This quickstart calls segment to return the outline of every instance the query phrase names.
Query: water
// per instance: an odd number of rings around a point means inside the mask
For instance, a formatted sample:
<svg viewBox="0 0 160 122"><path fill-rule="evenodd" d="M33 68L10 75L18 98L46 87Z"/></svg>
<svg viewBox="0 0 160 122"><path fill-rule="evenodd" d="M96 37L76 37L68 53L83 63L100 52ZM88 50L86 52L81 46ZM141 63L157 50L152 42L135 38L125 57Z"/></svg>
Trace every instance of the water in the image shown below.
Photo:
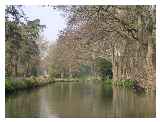
<svg viewBox="0 0 160 122"><path fill-rule="evenodd" d="M100 82L83 82L75 83L57 83L53 84L37 89L29 91L22 91L17 94L6 97L6 105L5 103L6 111L6 117L24 117L28 118L29 117L84 117L82 118L89 117L145 117L156 117L156 112L155 94L148 95L138 94L134 93L132 90L123 88L109 86L104 84Z"/></svg>

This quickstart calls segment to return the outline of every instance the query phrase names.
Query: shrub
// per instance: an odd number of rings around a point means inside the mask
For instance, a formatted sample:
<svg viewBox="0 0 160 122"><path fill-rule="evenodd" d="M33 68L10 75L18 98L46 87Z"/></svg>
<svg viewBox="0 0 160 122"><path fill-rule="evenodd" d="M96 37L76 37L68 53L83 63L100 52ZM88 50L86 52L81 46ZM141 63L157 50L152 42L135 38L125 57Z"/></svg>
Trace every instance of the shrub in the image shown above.
<svg viewBox="0 0 160 122"><path fill-rule="evenodd" d="M42 86L49 83L54 82L53 80L51 81L49 81L49 79L46 79L47 81L44 82L44 79L35 77L36 76L33 76L29 78L25 78L21 80L14 80L11 78L6 78L5 81L5 89L6 93L11 93L18 90L23 89L21 90L26 89L33 88L37 87Z"/></svg>
<svg viewBox="0 0 160 122"><path fill-rule="evenodd" d="M13 83L10 79L6 79L5 82L5 90L9 92L14 90Z"/></svg>
<svg viewBox="0 0 160 122"><path fill-rule="evenodd" d="M133 80L127 79L129 80L126 80L114 81L113 85L114 84L115 85L122 86L130 88L133 87L134 83L135 85L135 81Z"/></svg>

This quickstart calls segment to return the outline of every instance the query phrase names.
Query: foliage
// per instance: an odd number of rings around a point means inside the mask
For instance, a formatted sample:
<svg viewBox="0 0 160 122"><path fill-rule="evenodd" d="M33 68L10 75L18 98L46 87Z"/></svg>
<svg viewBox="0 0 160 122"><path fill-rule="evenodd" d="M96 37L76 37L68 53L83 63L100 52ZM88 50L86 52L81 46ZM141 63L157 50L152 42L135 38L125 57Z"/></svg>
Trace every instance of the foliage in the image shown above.
<svg viewBox="0 0 160 122"><path fill-rule="evenodd" d="M32 76L33 77L25 78L24 78L20 80L15 80L12 78L7 78L5 81L5 90L6 94L15 92L21 90L34 88L42 86L48 84L52 82L55 82L53 81L52 81L45 79L45 82L44 79L40 79L36 77Z"/></svg>
<svg viewBox="0 0 160 122"><path fill-rule="evenodd" d="M25 76L23 75L29 76L33 74L36 75L39 59L40 61L39 54L40 56L40 51L37 40L39 37L41 31L44 27L44 25L40 25L40 20L38 19L32 20L34 21L27 20L27 18L20 6L7 6L6 10L5 11L5 33L6 41L5 39L6 45L6 58L6 64L5 62L6 68L6 74L9 76L19 76L17 75Z"/></svg>
<svg viewBox="0 0 160 122"><path fill-rule="evenodd" d="M5 90L8 91L13 91L14 90L13 83L10 79L6 79L5 82Z"/></svg>
<svg viewBox="0 0 160 122"><path fill-rule="evenodd" d="M134 84L135 86L135 81L131 80L124 80L114 81L110 79L108 79L103 81L105 82L103 83L116 86L121 86L129 88L133 88Z"/></svg>
<svg viewBox="0 0 160 122"><path fill-rule="evenodd" d="M97 71L102 78L103 79L107 78L108 79L112 79L112 63L103 58L97 58L96 61L97 59L96 63Z"/></svg>
<svg viewBox="0 0 160 122"><path fill-rule="evenodd" d="M152 54L155 53L155 23L156 18L155 16L156 10L155 6L148 6L150 5L140 6L136 5L132 6L116 6L110 5L106 6L102 5L98 6L93 5L91 6L76 6L65 6L53 7L62 10L67 21L67 27L59 34L59 38L57 40L56 48L54 47L56 53L54 53L52 63L57 66L56 71L61 74L65 74L69 73L71 77L75 72L79 74L79 67L83 64L91 66L91 73L93 76L97 76L96 67L96 60L98 57L102 57L108 61L112 62L113 79L117 80L130 78L136 79L138 75L140 78L142 73L147 72L146 68L142 68L143 61L148 63L143 65L144 67L149 64L151 64L148 57L152 60ZM106 68L102 67L101 74L103 78ZM152 70L152 66L149 66L148 70ZM126 85L128 82L121 83ZM137 82L141 82L139 78ZM111 75L111 70L109 70L109 71ZM146 77L143 75L143 79ZM147 75L147 77L151 74ZM147 78L145 79L151 79Z"/></svg>
<svg viewBox="0 0 160 122"><path fill-rule="evenodd" d="M122 86L126 87L131 88L134 86L135 82L134 80L121 80L117 81L114 81L113 84L117 86Z"/></svg>
<svg viewBox="0 0 160 122"><path fill-rule="evenodd" d="M85 77L91 75L91 67L89 65L82 64L80 65L79 74L80 77Z"/></svg>

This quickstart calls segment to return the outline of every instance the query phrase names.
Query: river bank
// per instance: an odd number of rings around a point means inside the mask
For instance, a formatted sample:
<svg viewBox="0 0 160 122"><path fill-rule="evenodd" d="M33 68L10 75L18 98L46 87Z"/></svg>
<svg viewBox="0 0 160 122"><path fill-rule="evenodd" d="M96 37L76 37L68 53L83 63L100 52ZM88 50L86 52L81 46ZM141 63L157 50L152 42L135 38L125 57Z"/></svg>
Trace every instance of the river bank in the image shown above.
<svg viewBox="0 0 160 122"><path fill-rule="evenodd" d="M33 77L32 75L32 77L22 78L7 78L5 81L5 90L6 94L9 94L20 90L31 89L32 89L44 86L52 83L59 82L72 82L89 81L96 81L94 80L101 82L99 81L103 81L106 84L114 86L118 86L126 88L130 88L137 92L144 92L148 93L152 92L152 90L146 87L147 88L139 87L136 83L136 82L132 80L128 80L114 81L111 79L102 80L101 78L97 77L93 77L77 78L50 78L46 76Z"/></svg>
<svg viewBox="0 0 160 122"><path fill-rule="evenodd" d="M41 87L52 83L59 82L79 82L80 80L81 79L73 78L54 78L52 79L45 76L35 77L31 76L33 77L19 78L7 78L5 81L5 93L8 94L21 90L30 89Z"/></svg>
<svg viewBox="0 0 160 122"><path fill-rule="evenodd" d="M40 87L54 82L55 81L51 81L49 80L45 77L41 78L43 77L28 77L26 78L18 78L20 79L12 78L7 78L5 81L5 93L7 94L15 92L20 90L29 89Z"/></svg>
<svg viewBox="0 0 160 122"><path fill-rule="evenodd" d="M139 83L133 80L125 80L113 81L112 79L108 79L103 81L105 82L103 83L108 84L114 86L122 87L126 88L130 88L137 92L143 92L147 94L149 94L153 92L156 92L155 89L152 89L149 84L147 87L147 85L143 87L138 84Z"/></svg>

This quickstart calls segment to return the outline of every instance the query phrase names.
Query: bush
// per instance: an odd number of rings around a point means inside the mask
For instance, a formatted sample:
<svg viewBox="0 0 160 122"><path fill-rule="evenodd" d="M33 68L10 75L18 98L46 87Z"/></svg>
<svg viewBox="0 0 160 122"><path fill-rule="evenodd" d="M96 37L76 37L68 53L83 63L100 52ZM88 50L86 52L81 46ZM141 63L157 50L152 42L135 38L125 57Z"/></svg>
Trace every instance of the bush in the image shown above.
<svg viewBox="0 0 160 122"><path fill-rule="evenodd" d="M38 87L43 86L52 82L52 83L55 81L51 80L51 81L47 78L43 79L45 78L32 76L31 77L20 79L22 80L13 80L13 78L6 78L5 83L5 92L7 93L11 93L18 90L28 89Z"/></svg>
<svg viewBox="0 0 160 122"><path fill-rule="evenodd" d="M9 92L14 90L13 83L10 79L6 79L5 82L5 90Z"/></svg>
<svg viewBox="0 0 160 122"><path fill-rule="evenodd" d="M14 90L19 89L25 87L25 82L23 81L12 81L12 85L14 89Z"/></svg>
<svg viewBox="0 0 160 122"><path fill-rule="evenodd" d="M135 81L128 79L130 80L126 80L114 81L114 85L122 86L130 88L134 86L135 82Z"/></svg>

